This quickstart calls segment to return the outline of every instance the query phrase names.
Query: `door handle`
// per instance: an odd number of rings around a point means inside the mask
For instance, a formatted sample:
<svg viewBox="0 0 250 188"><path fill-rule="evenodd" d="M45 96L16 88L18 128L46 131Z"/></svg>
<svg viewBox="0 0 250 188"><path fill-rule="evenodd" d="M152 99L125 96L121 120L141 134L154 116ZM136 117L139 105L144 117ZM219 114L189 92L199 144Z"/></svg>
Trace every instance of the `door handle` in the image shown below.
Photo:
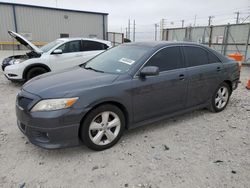
<svg viewBox="0 0 250 188"><path fill-rule="evenodd" d="M180 74L179 76L179 80L184 80L185 78L184 74Z"/></svg>
<svg viewBox="0 0 250 188"><path fill-rule="evenodd" d="M221 71L221 67L217 67L217 72L220 72Z"/></svg>

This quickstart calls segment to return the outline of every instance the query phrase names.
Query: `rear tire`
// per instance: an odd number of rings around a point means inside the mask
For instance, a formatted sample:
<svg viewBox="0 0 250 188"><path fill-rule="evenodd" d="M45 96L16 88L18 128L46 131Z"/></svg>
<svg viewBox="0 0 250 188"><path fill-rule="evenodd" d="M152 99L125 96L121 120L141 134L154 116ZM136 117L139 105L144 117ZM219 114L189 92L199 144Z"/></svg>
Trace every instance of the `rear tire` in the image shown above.
<svg viewBox="0 0 250 188"><path fill-rule="evenodd" d="M88 148L98 151L107 149L111 147L117 143L121 137L124 131L125 127L125 118L123 112L116 106L108 104L104 105L102 105L92 110L86 117L81 125L80 133L80 137L81 139L85 144Z"/></svg>
<svg viewBox="0 0 250 188"><path fill-rule="evenodd" d="M232 92L228 84L224 82L223 83L219 85L219 86L216 90L213 95L210 103L209 110L213 112L219 112L223 111L226 107L228 103Z"/></svg>
<svg viewBox="0 0 250 188"><path fill-rule="evenodd" d="M34 67L32 68L27 72L26 76L26 80L29 80L37 76L45 73L48 72L45 68L41 67Z"/></svg>

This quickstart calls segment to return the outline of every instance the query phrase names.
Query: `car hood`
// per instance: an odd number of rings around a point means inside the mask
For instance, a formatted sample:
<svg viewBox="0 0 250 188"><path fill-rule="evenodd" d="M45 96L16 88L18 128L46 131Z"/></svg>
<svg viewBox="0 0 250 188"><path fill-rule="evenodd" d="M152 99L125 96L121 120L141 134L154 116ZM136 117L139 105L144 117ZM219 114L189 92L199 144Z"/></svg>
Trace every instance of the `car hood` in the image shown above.
<svg viewBox="0 0 250 188"><path fill-rule="evenodd" d="M111 84L119 75L96 72L92 70L87 70L78 66L74 68L55 73L49 73L36 77L29 81L24 85L22 89L28 92L39 96L42 98L53 98L69 96L76 93L89 89L93 88L100 87Z"/></svg>
<svg viewBox="0 0 250 188"><path fill-rule="evenodd" d="M37 53L43 53L43 51L37 47L28 40L24 38L24 37L19 34L9 30L8 32L10 36L17 40L18 42L26 47L30 50L35 51Z"/></svg>

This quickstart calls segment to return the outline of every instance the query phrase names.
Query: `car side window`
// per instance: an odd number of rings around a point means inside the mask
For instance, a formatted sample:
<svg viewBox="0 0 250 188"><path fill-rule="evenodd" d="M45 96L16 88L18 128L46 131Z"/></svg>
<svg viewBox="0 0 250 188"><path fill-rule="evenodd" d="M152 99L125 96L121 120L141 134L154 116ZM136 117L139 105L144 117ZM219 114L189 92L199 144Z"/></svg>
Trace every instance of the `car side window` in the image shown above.
<svg viewBox="0 0 250 188"><path fill-rule="evenodd" d="M67 53L80 52L81 50L81 41L79 40L75 40L77 41L72 41L64 43L64 44L57 48L57 49L61 49L62 51L62 53Z"/></svg>
<svg viewBox="0 0 250 188"><path fill-rule="evenodd" d="M209 63L216 63L221 62L217 56L210 52L208 52L208 57Z"/></svg>
<svg viewBox="0 0 250 188"><path fill-rule="evenodd" d="M99 42L91 41L83 41L83 51L91 51L100 50L104 50L108 48L109 47L105 44Z"/></svg>
<svg viewBox="0 0 250 188"><path fill-rule="evenodd" d="M208 56L208 52L205 50L199 47L189 46L185 46L183 47L184 49L184 53L185 51L188 67L190 67L195 66L204 65L209 63Z"/></svg>
<svg viewBox="0 0 250 188"><path fill-rule="evenodd" d="M170 70L176 69L184 67L184 65L182 59L182 55L180 49L181 48L177 46L175 47L168 47L159 51L147 62L145 66L155 66L159 67L159 70L160 72Z"/></svg>

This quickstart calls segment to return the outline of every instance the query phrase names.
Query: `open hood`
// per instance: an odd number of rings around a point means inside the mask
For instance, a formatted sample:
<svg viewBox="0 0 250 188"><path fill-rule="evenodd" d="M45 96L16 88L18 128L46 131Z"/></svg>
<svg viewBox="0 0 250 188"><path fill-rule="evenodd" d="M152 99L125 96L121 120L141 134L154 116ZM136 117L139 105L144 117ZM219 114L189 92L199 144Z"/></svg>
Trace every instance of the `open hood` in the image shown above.
<svg viewBox="0 0 250 188"><path fill-rule="evenodd" d="M17 33L14 32L9 30L8 33L9 33L11 37L15 38L18 42L26 47L30 50L34 51L38 53L42 53L43 51L37 47L29 41L22 36Z"/></svg>

